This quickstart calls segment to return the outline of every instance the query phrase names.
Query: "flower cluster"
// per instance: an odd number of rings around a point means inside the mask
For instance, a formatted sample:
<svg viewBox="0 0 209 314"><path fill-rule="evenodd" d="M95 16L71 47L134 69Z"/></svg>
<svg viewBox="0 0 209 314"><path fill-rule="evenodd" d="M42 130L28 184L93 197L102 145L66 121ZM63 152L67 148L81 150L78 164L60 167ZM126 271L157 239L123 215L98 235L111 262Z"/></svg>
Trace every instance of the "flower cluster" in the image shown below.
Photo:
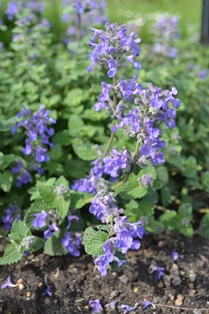
<svg viewBox="0 0 209 314"><path fill-rule="evenodd" d="M114 236L108 239L103 246L104 253L96 258L94 262L96 266L100 271L102 276L106 276L108 265L114 261L117 262L119 268L121 266L127 261L121 260L117 257L117 252L121 252L122 254L126 254L129 249L133 249L135 250L139 249L141 245L139 240L136 240L136 238L142 239L144 232L144 228L141 222L133 223L128 222L126 216L117 216L114 220Z"/></svg>
<svg viewBox="0 0 209 314"><path fill-rule="evenodd" d="M79 0L62 0L62 14L61 19L65 24L69 25L66 33L67 37L65 40L67 43L76 36L79 31L79 36L83 37L86 34L90 24L103 24L107 22L106 9L106 0L96 0L98 1L88 0L81 1ZM68 10L71 6L72 10Z"/></svg>
<svg viewBox="0 0 209 314"><path fill-rule="evenodd" d="M26 3L22 3L22 1L16 0L12 0L8 2L6 12L7 17L10 21L14 19L19 12L24 8L26 8L30 10L30 13L27 18L29 20L34 18L34 13L43 13L45 9L45 5L42 1L30 0L30 1Z"/></svg>
<svg viewBox="0 0 209 314"><path fill-rule="evenodd" d="M137 74L130 80L121 80L114 88L111 84L102 83L102 93L99 97L99 101L95 104L95 110L98 111L104 108L114 117L120 122L114 125L112 132L115 133L120 128L124 129L126 134L131 137L136 136L141 143L141 146L138 157L139 160L143 156L148 159L155 165L162 163L164 163L164 158L161 149L165 147L165 142L161 140L160 141L161 133L160 129L156 127L160 122L164 122L167 127L171 129L175 128L175 122L176 110L180 105L179 99L175 98L177 91L174 87L170 90L163 90L159 87L155 87L150 83L146 89L143 89L141 85L137 82ZM111 93L113 88L119 101L115 109L111 97ZM131 104L135 105L132 109L130 108Z"/></svg>
<svg viewBox="0 0 209 314"><path fill-rule="evenodd" d="M77 232L69 231L68 231L70 228L73 220L78 221L79 217L76 215L69 214L68 217L68 224L66 228L67 231L64 233L64 237L61 241L62 244L69 253L74 256L79 256L80 254L80 250L82 239L81 234ZM44 239L46 240L53 236L54 232L56 232L60 230L55 221L53 221L57 218L55 213L52 211L54 210L47 212L43 210L41 212L37 214L32 214L36 217L35 218L32 222L33 227L36 228L44 228L48 224L47 228L44 232Z"/></svg>
<svg viewBox="0 0 209 314"><path fill-rule="evenodd" d="M125 25L119 25L116 23L110 24L106 23L105 27L107 27L105 31L92 28L89 29L93 32L93 36L90 41L89 46L93 47L93 51L90 55L90 60L92 61L92 65L88 67L88 71L91 72L93 67L98 63L102 66L108 69L108 77L113 78L116 74L117 70L125 66L126 61L127 61L133 64L135 68L139 70L141 66L140 62L136 61L135 58L139 56L140 52L140 48L137 46L140 40L135 33L131 33L129 37L126 34L127 29ZM94 43L98 37L100 43Z"/></svg>
<svg viewBox="0 0 209 314"><path fill-rule="evenodd" d="M46 144L51 148L54 144L50 141L50 137L54 134L54 129L48 127L49 122L51 124L57 123L53 118L49 117L50 111L44 109L45 107L44 105L40 105L38 112L34 114L28 109L24 107L22 111L17 114L18 119L22 119L22 121L17 121L15 126L12 129L12 135L20 128L24 128L28 139L25 140L25 147L21 150L26 156L31 155L35 161L33 165L33 169L40 174L42 174L44 170L40 167L40 163L47 162L50 158L47 152L48 150ZM30 174L23 165L23 161L19 160L16 167L11 168L13 173L20 173L17 179L17 187L27 183L32 181L32 178Z"/></svg>
<svg viewBox="0 0 209 314"><path fill-rule="evenodd" d="M155 53L162 54L160 55L171 57L169 58L174 58L178 57L178 50L174 47L171 46L174 41L180 37L179 26L179 22L178 17L169 15L165 15L161 17L160 18L154 26L153 24L152 31L156 36L155 40L158 42L155 44L153 49Z"/></svg>

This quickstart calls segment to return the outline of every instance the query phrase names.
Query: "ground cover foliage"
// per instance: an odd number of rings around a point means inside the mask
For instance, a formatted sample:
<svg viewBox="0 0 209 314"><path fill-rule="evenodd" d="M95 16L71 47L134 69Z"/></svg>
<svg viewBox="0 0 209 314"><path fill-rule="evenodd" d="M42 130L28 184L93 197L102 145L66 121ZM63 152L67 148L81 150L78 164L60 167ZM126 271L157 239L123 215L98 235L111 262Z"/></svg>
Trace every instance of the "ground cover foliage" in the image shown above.
<svg viewBox="0 0 209 314"><path fill-rule="evenodd" d="M1 234L9 240L0 264L8 264L18 262L26 252L34 252L44 248L44 253L51 256L70 254L76 256L80 254L81 242L85 247L85 251L95 258L95 264L104 277L108 268L123 265L127 249L138 249L144 232L159 233L166 229L192 238L195 230L203 237L209 238L209 211L208 207L209 179L208 109L209 97L208 85L209 77L208 72L209 49L199 44L197 34L188 32L187 39L181 40L177 19L170 16L162 17L151 29L150 44L139 43L136 36L129 37L131 30L124 36L124 27L112 24L105 28L106 20L104 2L99 3L99 8L87 1L85 7L72 5L72 1L64 1L61 7L63 22L67 31L64 37L58 39L48 21L43 18L43 3L36 1L12 2L12 10L5 5L1 7L2 11L1 33L6 32L12 39L1 44L0 63L0 113L1 153L0 157L1 219L6 230ZM107 43L111 42L114 32L123 34L124 47L131 46L122 60L125 48L115 45L119 52L115 57L116 66L110 57L116 52L111 52L100 60L96 50L98 36L105 35L100 31L89 31L90 26L105 31ZM122 111L115 101L121 100L120 105L133 110L136 104L144 106L143 112L136 112L153 123L145 125L141 136L138 120L127 121L134 112ZM146 143L142 135L148 136L153 131L155 150L145 154ZM172 106L163 111L177 109L176 124L174 128L175 111L169 111L169 115L162 115L161 105L169 97ZM177 90L181 105L176 100L174 85ZM165 93L159 96L161 91L152 86L159 86ZM166 124L153 125L158 119ZM129 27L138 30L134 22ZM104 208L109 208L111 213L104 213ZM93 20L89 26L89 13ZM162 133L162 139L155 141ZM132 48L132 56L127 55ZM142 126L145 120L139 120ZM161 103L158 109L156 103ZM100 178L93 180L96 175Z"/></svg>

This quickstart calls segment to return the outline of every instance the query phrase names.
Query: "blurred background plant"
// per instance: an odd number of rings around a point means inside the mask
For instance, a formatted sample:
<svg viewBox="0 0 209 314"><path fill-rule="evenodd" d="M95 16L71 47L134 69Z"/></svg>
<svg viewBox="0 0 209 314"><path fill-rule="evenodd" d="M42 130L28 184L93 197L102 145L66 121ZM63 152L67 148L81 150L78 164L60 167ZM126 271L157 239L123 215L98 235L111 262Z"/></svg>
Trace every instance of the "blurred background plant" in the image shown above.
<svg viewBox="0 0 209 314"><path fill-rule="evenodd" d="M1 197L0 201L2 222L10 226L14 218L22 219L33 201L39 197L39 187L42 183L53 187L56 178L64 174L68 182L85 177L91 168L90 162L98 157L94 144L102 144L108 141L110 119L105 111L95 112L93 108L101 91L101 81L105 81L105 73L100 69L91 74L86 69L90 64L88 43L91 36L88 27L102 25L108 20L126 23L129 30L137 32L142 40L140 60L142 67L139 73L138 82L144 86L150 82L164 89L171 89L172 85L177 88L181 106L176 118L177 127L172 131L162 128L167 147L165 154L166 165L156 167L156 177L159 183L152 189L144 189L142 195L132 199L121 198L121 203L125 208L125 213L132 222L142 219L148 232L159 232L165 228L189 236L193 236L193 229L209 239L209 129L208 125L209 107L208 73L209 65L209 46L200 46L199 39L200 35L201 1L189 0L172 2L167 0L131 1L120 0L107 1L107 11L104 1L83 1L79 8L75 8L73 0L52 1L3 1L0 10L0 118L0 181ZM55 132L52 138L53 146L49 150L49 160L42 164L43 174L30 169L31 182L20 187L16 186L17 174L12 171L20 159L25 170L31 164L22 151L25 144L25 133L19 129L15 134L11 135L11 131L17 120L16 114L21 111L23 105L34 113L38 111L40 104L44 104L46 109L51 111L50 116L58 122L53 127ZM89 213L85 204L79 212L80 219L79 232L86 225L98 222ZM114 147L133 147L132 140L127 140L121 131L114 141ZM123 73L128 78L132 78L135 72L131 67ZM172 26L168 28L163 27L163 21ZM32 228L30 216L28 224Z"/></svg>

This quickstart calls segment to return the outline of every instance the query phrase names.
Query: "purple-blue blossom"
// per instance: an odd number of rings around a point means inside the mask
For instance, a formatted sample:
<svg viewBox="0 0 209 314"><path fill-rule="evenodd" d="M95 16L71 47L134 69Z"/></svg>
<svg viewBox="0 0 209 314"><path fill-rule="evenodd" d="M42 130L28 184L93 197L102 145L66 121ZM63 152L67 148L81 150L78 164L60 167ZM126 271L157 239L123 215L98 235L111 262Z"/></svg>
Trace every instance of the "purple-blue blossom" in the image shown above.
<svg viewBox="0 0 209 314"><path fill-rule="evenodd" d="M12 223L14 219L14 216L13 218L15 208L14 205L10 204L8 208L9 209L4 210L4 215L2 217L2 221L4 225L4 229L6 230L10 230L12 225Z"/></svg>
<svg viewBox="0 0 209 314"><path fill-rule="evenodd" d="M90 29L93 33L93 36L90 41L89 46L93 47L93 51L89 55L92 62L91 66L88 67L88 71L91 72L93 68L97 63L104 67L108 68L108 75L110 78L114 77L119 69L125 66L126 61L132 63L137 70L141 68L140 62L136 60L140 53L140 48L137 46L140 40L135 33L131 33L129 37L126 34L127 29L125 25L119 25L116 23L111 24L107 23L105 25L106 31L96 29L91 27ZM98 39L98 43L95 43L96 39Z"/></svg>
<svg viewBox="0 0 209 314"><path fill-rule="evenodd" d="M48 154L47 155L48 150L47 145L51 148L54 144L50 141L50 137L54 135L54 129L48 126L48 124L53 124L57 122L53 118L49 117L50 111L45 109L45 105L40 105L38 112L33 114L32 111L23 106L23 108L17 115L18 120L15 125L12 129L12 134L16 133L19 128L23 128L25 131L27 137L25 141L25 146L22 150L23 154L29 155L34 159L35 163L30 167L32 169L27 169L23 165L22 161L18 161L17 166L12 168L12 173L21 173L17 178L17 187L32 181L32 177L28 170L34 170L40 174L44 171L37 163L47 162L50 158Z"/></svg>
<svg viewBox="0 0 209 314"><path fill-rule="evenodd" d="M52 224L48 226L48 229L44 231L44 239L46 240L52 236L55 232L59 231L59 227L57 226L55 222L52 223Z"/></svg>
<svg viewBox="0 0 209 314"><path fill-rule="evenodd" d="M46 221L48 217L48 213L46 211L42 210L40 213L34 214L32 215L36 217L32 222L33 227L38 228L42 228L46 226Z"/></svg>
<svg viewBox="0 0 209 314"><path fill-rule="evenodd" d="M44 291L45 293L46 294L51 297L52 295L52 291L51 293L49 285L46 284L46 287Z"/></svg>
<svg viewBox="0 0 209 314"><path fill-rule="evenodd" d="M136 306L133 307L128 305L122 304L121 304L119 308L119 309L123 311L124 314L127 314L132 311L136 309Z"/></svg>
<svg viewBox="0 0 209 314"><path fill-rule="evenodd" d="M180 257L179 253L178 252L174 250L174 251L171 252L171 255L174 261L177 261Z"/></svg>
<svg viewBox="0 0 209 314"><path fill-rule="evenodd" d="M9 20L13 20L13 19L17 13L18 11L18 6L17 1L13 0L9 1L11 2L8 2L6 12L4 13L6 13Z"/></svg>
<svg viewBox="0 0 209 314"><path fill-rule="evenodd" d="M142 301L143 305L143 309L145 310L146 309L151 305L155 308L154 304L152 302L145 300Z"/></svg>
<svg viewBox="0 0 209 314"><path fill-rule="evenodd" d="M157 265L151 265L151 268L150 266L149 271L150 273L157 272L157 279L160 280L161 278L162 277L163 277L165 273L164 274L165 268L163 267L161 267Z"/></svg>
<svg viewBox="0 0 209 314"><path fill-rule="evenodd" d="M16 287L17 285L12 284L11 280L11 276L10 275L7 279L6 283L4 283L1 287L2 289L6 289L8 287Z"/></svg>
<svg viewBox="0 0 209 314"><path fill-rule="evenodd" d="M82 240L81 234L76 232L65 232L64 237L61 241L62 244L69 253L73 256L80 256L80 251Z"/></svg>
<svg viewBox="0 0 209 314"><path fill-rule="evenodd" d="M89 302L89 305L92 309L94 314L95 313L96 314L101 312L102 310L103 312L103 309L100 303L100 300L98 299L94 300L90 300Z"/></svg>

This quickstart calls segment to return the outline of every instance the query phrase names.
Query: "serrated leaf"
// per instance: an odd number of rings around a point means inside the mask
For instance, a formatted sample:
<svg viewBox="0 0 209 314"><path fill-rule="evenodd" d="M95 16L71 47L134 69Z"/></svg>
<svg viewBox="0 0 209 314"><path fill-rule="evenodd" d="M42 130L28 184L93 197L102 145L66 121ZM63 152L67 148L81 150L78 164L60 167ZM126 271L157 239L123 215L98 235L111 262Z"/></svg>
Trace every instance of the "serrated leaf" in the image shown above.
<svg viewBox="0 0 209 314"><path fill-rule="evenodd" d="M56 181L55 184L55 188L62 185L63 186L67 189L69 189L69 183L65 177L64 176L60 176Z"/></svg>
<svg viewBox="0 0 209 314"><path fill-rule="evenodd" d="M166 206L171 203L171 192L170 190L167 186L163 186L160 192L161 194L161 199L164 206Z"/></svg>
<svg viewBox="0 0 209 314"><path fill-rule="evenodd" d="M177 216L177 212L173 210L168 210L160 216L159 221L164 223L167 222L171 222L171 220Z"/></svg>
<svg viewBox="0 0 209 314"><path fill-rule="evenodd" d="M13 240L18 244L20 244L24 238L25 238L30 235L31 235L31 233L29 229L26 225L24 221L18 220L14 220L11 228L10 233L8 236L9 238Z"/></svg>
<svg viewBox="0 0 209 314"><path fill-rule="evenodd" d="M38 188L40 195L41 198L44 203L49 210L54 207L54 201L56 196L54 192L54 190L52 186L42 185L41 184Z"/></svg>
<svg viewBox="0 0 209 314"><path fill-rule="evenodd" d="M104 252L102 248L105 243L109 237L108 233L100 230L96 231L91 227L89 227L84 231L83 240L83 244L85 247L85 252L95 257L100 255L103 254L104 254Z"/></svg>
<svg viewBox="0 0 209 314"><path fill-rule="evenodd" d="M199 228L200 234L202 237L207 238L209 239L209 214L206 214L202 217Z"/></svg>
<svg viewBox="0 0 209 314"><path fill-rule="evenodd" d="M131 174L129 177L128 182L127 182L118 188L116 190L116 194L120 194L121 197L127 196L135 198L140 198L146 195L147 191L147 189L141 185L138 181L138 178L140 177L133 175L135 174Z"/></svg>
<svg viewBox="0 0 209 314"><path fill-rule="evenodd" d="M163 166L158 166L157 169L157 176L159 181L164 185L166 185L167 184L169 179L169 175L168 172L167 167Z"/></svg>
<svg viewBox="0 0 209 314"><path fill-rule="evenodd" d="M41 238L34 236L33 238L34 242L29 251L31 252L35 252L42 248L44 245L44 240Z"/></svg>
<svg viewBox="0 0 209 314"><path fill-rule="evenodd" d="M71 189L70 200L70 209L78 209L82 208L85 204L84 202L83 195L82 193L73 191Z"/></svg>
<svg viewBox="0 0 209 314"><path fill-rule="evenodd" d="M187 226L181 226L179 229L182 234L188 237L192 237L193 235L193 227L191 223L188 223Z"/></svg>
<svg viewBox="0 0 209 314"><path fill-rule="evenodd" d="M5 249L4 254L0 259L0 265L7 265L12 264L17 262L22 259L23 252L17 250L15 244L8 244Z"/></svg>
<svg viewBox="0 0 209 314"><path fill-rule="evenodd" d="M46 241L44 245L44 253L50 256L53 256L66 255L68 252L64 247L61 242L64 236L64 232L62 231L58 231L54 233L53 234L50 238L49 237Z"/></svg>
<svg viewBox="0 0 209 314"><path fill-rule="evenodd" d="M78 157L82 159L83 160L89 161L94 160L97 158L97 153L94 147L91 143L74 143L73 146L73 148Z"/></svg>
<svg viewBox="0 0 209 314"><path fill-rule="evenodd" d="M97 227L96 225L97 229L104 231L107 231L105 232L109 233L111 229L111 226L109 225L97 225Z"/></svg>
<svg viewBox="0 0 209 314"><path fill-rule="evenodd" d="M66 217L69 210L70 202L70 200L66 200L65 198L61 196L59 197L57 196L54 201L54 203L53 203L55 208L59 214L62 219Z"/></svg>
<svg viewBox="0 0 209 314"><path fill-rule="evenodd" d="M69 134L73 137L77 137L81 129L83 129L84 125L84 123L82 119L77 115L71 115L69 118L68 122L68 126Z"/></svg>
<svg viewBox="0 0 209 314"><path fill-rule="evenodd" d="M11 172L11 171L8 170L3 173L0 173L0 188L5 192L9 192L11 188L13 180L13 176Z"/></svg>

